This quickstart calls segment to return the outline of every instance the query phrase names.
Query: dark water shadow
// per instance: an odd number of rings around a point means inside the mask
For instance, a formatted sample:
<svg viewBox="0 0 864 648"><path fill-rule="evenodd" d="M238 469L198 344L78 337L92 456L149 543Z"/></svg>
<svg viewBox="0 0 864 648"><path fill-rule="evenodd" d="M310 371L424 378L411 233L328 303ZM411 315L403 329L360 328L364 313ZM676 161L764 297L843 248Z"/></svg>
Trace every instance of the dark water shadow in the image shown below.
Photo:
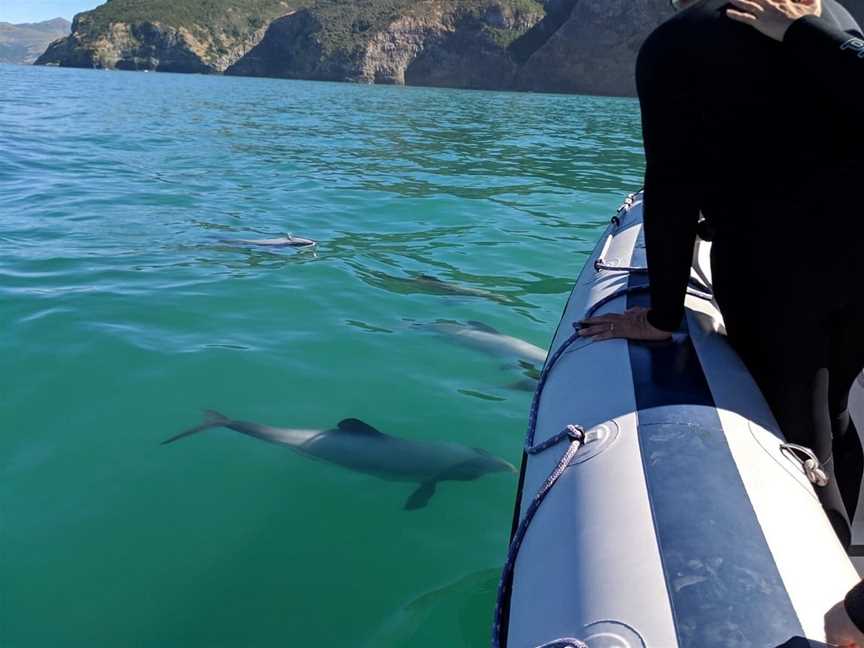
<svg viewBox="0 0 864 648"><path fill-rule="evenodd" d="M358 264L351 264L356 276L370 286L396 294L417 294L484 299L503 305L514 306L530 307L530 304L509 293L496 292L485 287L477 287L461 283L454 283L433 275L416 272L410 273L406 276L399 276L380 271L371 270ZM494 283L494 281L477 282L481 285Z"/></svg>
<svg viewBox="0 0 864 648"><path fill-rule="evenodd" d="M491 619L501 568L491 568L468 574L449 584L430 590L404 605L388 617L370 639L363 643L364 648L378 648L385 646L429 645L423 641L429 636L429 628L452 626L446 634L463 639L459 645L470 646L488 646L490 638Z"/></svg>

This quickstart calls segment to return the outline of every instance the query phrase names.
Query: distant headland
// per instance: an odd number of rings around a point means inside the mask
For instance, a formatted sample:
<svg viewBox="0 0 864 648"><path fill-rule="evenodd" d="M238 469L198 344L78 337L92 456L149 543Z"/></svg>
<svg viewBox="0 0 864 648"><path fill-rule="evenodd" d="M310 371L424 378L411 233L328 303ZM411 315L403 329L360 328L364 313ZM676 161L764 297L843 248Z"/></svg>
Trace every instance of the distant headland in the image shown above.
<svg viewBox="0 0 864 648"><path fill-rule="evenodd" d="M201 73L462 88L632 96L635 92L633 71L636 54L645 36L672 13L667 0L212 0L205 3L194 0L111 0L97 9L76 15L70 35L51 44L36 64L73 67ZM841 0L860 21L864 20L864 0Z"/></svg>
<svg viewBox="0 0 864 648"><path fill-rule="evenodd" d="M41 22L16 24L5 22L0 22L0 63L23 64L33 64L52 41L68 35L70 31L71 23L63 18L56 18L51 20Z"/></svg>

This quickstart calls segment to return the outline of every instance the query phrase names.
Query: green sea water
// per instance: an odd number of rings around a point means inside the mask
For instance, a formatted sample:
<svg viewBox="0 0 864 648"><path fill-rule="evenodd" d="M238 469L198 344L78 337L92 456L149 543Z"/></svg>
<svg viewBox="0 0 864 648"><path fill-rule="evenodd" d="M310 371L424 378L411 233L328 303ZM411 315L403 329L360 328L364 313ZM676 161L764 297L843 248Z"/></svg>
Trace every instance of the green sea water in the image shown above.
<svg viewBox="0 0 864 648"><path fill-rule="evenodd" d="M402 510L412 487L307 459L291 451L220 428L162 447L160 441L199 422L205 407L239 418L289 427L330 428L343 418L358 417L390 435L479 446L518 465L531 394L510 388L526 376L510 362L456 345L424 326L438 320L479 321L543 347L548 345L575 276L622 197L640 186L643 167L638 108L633 100L0 66L0 643L4 648L199 647L470 647L487 645L498 575L506 552L517 481L510 473L442 484L425 509ZM321 241L317 252L236 247L221 240L268 237L287 232ZM458 295L416 278L423 275L489 295Z"/></svg>

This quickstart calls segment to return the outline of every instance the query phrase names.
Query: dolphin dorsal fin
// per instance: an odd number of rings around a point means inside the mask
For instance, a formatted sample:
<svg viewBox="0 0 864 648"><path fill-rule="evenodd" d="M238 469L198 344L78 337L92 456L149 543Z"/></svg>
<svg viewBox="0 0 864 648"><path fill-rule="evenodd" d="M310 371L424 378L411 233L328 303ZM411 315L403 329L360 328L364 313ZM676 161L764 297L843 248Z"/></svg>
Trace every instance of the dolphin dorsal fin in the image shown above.
<svg viewBox="0 0 864 648"><path fill-rule="evenodd" d="M473 328L477 330L496 335L500 335L500 332L492 326L476 321L468 321L467 323Z"/></svg>
<svg viewBox="0 0 864 648"><path fill-rule="evenodd" d="M380 431L373 427L357 419L349 418L351 419L344 419L337 424L337 428L341 431L356 434L372 435L376 436L383 435Z"/></svg>

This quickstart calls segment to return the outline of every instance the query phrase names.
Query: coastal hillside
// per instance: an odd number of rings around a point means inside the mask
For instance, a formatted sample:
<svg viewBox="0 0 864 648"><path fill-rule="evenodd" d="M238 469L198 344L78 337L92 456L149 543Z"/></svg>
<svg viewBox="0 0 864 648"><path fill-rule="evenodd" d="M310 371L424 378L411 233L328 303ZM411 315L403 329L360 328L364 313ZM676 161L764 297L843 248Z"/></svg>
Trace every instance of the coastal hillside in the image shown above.
<svg viewBox="0 0 864 648"><path fill-rule="evenodd" d="M228 74L396 84L474 88L510 88L519 64L513 52L523 38L547 16L547 7L533 0L472 0L452 1L364 0L348 3L338 0L320 0L314 5L274 21L259 45L227 70Z"/></svg>
<svg viewBox="0 0 864 648"><path fill-rule="evenodd" d="M51 44L36 64L74 67L202 73L220 73L258 43L271 21L294 10L296 6L284 0L110 0L94 10L78 14L74 19L71 36Z"/></svg>
<svg viewBox="0 0 864 648"><path fill-rule="evenodd" d="M674 13L666 0L607 0L603 2L577 2L570 17L520 69L514 84L517 89L524 90L623 96L636 95L634 72L636 59L640 46L654 28Z"/></svg>
<svg viewBox="0 0 864 648"><path fill-rule="evenodd" d="M632 96L635 92L633 70L638 49L648 34L672 13L666 0L346 0L111 0L96 9L76 16L70 36L52 44L36 64L140 70L205 73L375 83ZM864 21L864 0L841 0L860 21Z"/></svg>
<svg viewBox="0 0 864 648"><path fill-rule="evenodd" d="M0 63L25 64L33 64L52 41L67 36L70 32L71 22L61 18L57 18L52 20L35 23L12 24L5 22L0 22Z"/></svg>

